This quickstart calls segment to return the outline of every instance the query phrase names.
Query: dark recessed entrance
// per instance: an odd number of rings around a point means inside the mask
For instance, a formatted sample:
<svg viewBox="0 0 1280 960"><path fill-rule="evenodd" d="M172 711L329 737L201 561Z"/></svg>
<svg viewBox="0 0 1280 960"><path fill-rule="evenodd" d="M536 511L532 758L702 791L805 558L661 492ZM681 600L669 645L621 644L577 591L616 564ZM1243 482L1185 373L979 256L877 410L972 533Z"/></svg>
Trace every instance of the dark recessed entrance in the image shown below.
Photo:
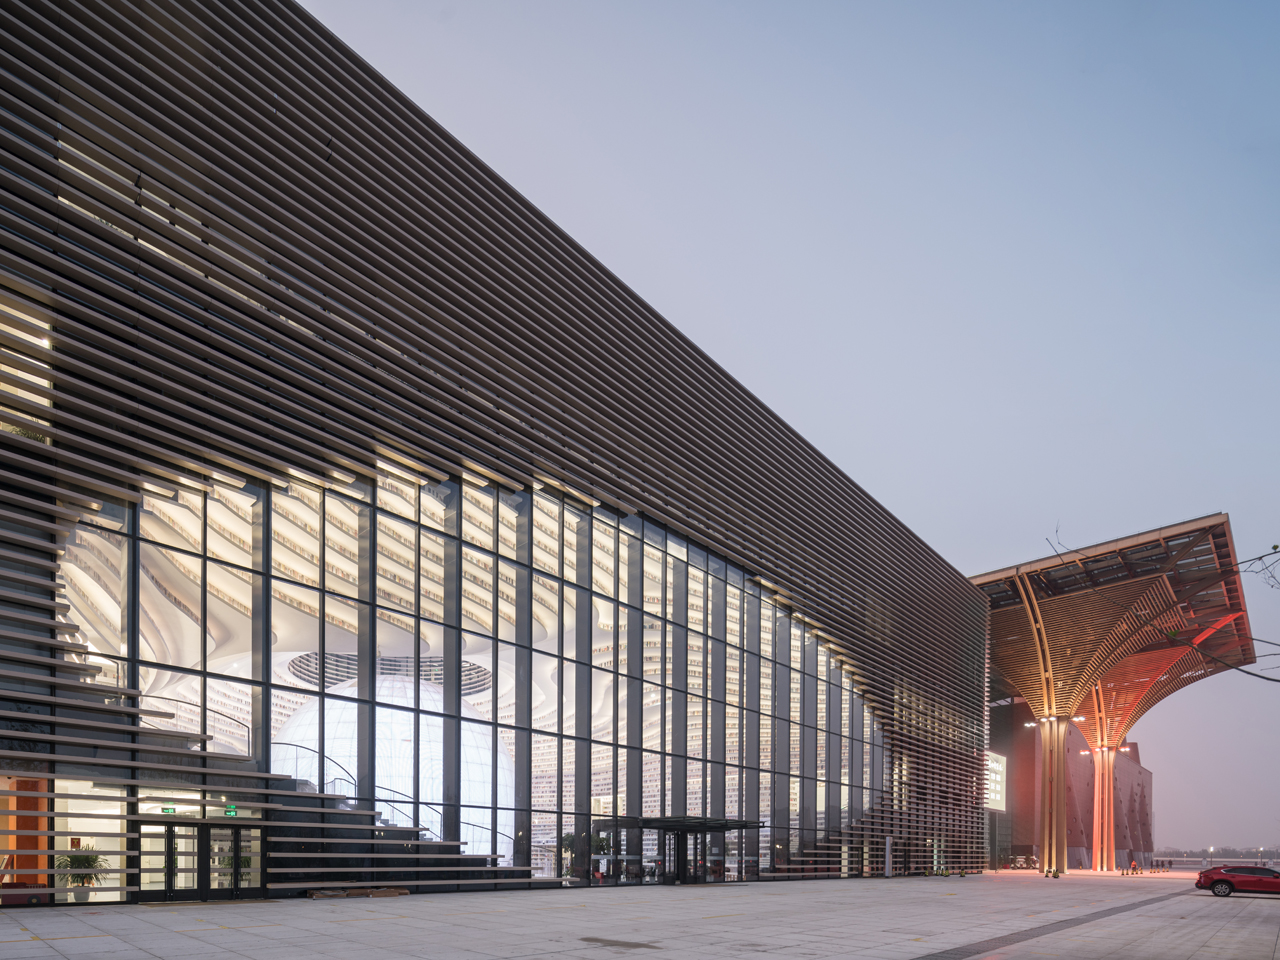
<svg viewBox="0 0 1280 960"><path fill-rule="evenodd" d="M610 836L616 831L655 831L657 858L653 865L654 873L647 881L669 884L687 884L725 881L725 833L733 831L761 828L761 821L719 818L670 816L666 817L624 817L592 821L593 837Z"/></svg>

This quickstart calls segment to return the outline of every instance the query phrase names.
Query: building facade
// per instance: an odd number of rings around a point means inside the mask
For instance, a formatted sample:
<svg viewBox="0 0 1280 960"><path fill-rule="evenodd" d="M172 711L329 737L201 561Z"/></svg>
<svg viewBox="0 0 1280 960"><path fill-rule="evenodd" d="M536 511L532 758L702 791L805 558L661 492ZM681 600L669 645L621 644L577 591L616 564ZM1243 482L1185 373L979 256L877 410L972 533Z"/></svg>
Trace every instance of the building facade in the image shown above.
<svg viewBox="0 0 1280 960"><path fill-rule="evenodd" d="M287 895L318 889L698 881L847 876L982 866L987 600L823 456L300 8L289 2L23 2L0 9L0 728L0 869L6 903Z"/></svg>

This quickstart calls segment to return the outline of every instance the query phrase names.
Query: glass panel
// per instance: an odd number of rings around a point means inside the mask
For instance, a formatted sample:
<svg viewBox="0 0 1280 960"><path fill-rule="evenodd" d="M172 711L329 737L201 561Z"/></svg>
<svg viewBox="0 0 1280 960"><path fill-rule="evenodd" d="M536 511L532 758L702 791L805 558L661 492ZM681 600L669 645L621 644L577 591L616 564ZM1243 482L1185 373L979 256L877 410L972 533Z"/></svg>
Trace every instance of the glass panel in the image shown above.
<svg viewBox="0 0 1280 960"><path fill-rule="evenodd" d="M704 730L705 702L702 697L690 694L687 698L686 731L687 747L686 756L700 758L704 756Z"/></svg>
<svg viewBox="0 0 1280 960"><path fill-rule="evenodd" d="M495 686L496 702L496 715L498 722L510 725L516 722L515 712L517 693L517 649L510 644L500 643L498 647L498 674Z"/></svg>
<svg viewBox="0 0 1280 960"><path fill-rule="evenodd" d="M561 507L560 502L537 493L533 499L532 523L531 528L533 545L532 562L535 568L557 576L560 572L560 519Z"/></svg>
<svg viewBox="0 0 1280 960"><path fill-rule="evenodd" d="M616 528L598 522L592 528L592 560L593 564L592 577L592 584L595 591L609 597L615 597L616 557Z"/></svg>
<svg viewBox="0 0 1280 960"><path fill-rule="evenodd" d="M462 539L491 552L495 550L494 505L495 493L492 487L478 487L465 482L462 492Z"/></svg>
<svg viewBox="0 0 1280 960"><path fill-rule="evenodd" d="M687 771L686 788L687 794L686 811L688 816L705 816L704 764L701 760L689 759L687 763Z"/></svg>
<svg viewBox="0 0 1280 960"><path fill-rule="evenodd" d="M381 701L409 707L414 706L415 670L414 653L417 642L414 619L394 611L377 610L374 627L376 632L374 697Z"/></svg>
<svg viewBox="0 0 1280 960"><path fill-rule="evenodd" d="M629 629L633 614L626 607L618 607L616 611L618 616L616 647L617 652L616 663L616 669L620 676L624 677L628 675L628 659L630 651L629 640Z"/></svg>
<svg viewBox="0 0 1280 960"><path fill-rule="evenodd" d="M663 555L660 550L646 543L644 547L643 567L644 587L643 595L644 609L646 613L658 617L663 616Z"/></svg>
<svg viewBox="0 0 1280 960"><path fill-rule="evenodd" d="M196 890L198 884L198 871L197 867L198 847L197 829L195 826L173 825L174 875L173 890L178 891Z"/></svg>
<svg viewBox="0 0 1280 960"><path fill-rule="evenodd" d="M207 705L206 711L208 732L213 738L207 746L210 751L227 752L251 756L252 702L254 688L249 685L209 677L206 683Z"/></svg>
<svg viewBox="0 0 1280 960"><path fill-rule="evenodd" d="M492 807L479 808L463 807L460 812L461 829L460 834L467 846L467 851L473 853L488 854L493 852L494 834L492 826L493 812Z"/></svg>
<svg viewBox="0 0 1280 960"><path fill-rule="evenodd" d="M662 750L662 708L663 700L662 687L645 682L642 686L642 709L643 713L642 730L642 744L645 749L657 751Z"/></svg>
<svg viewBox="0 0 1280 960"><path fill-rule="evenodd" d="M410 614L415 613L417 583L415 558L418 551L415 525L392 517L380 512L377 519L377 564L376 603L396 607Z"/></svg>
<svg viewBox="0 0 1280 960"><path fill-rule="evenodd" d="M693 630L702 631L706 629L706 613L707 595L706 574L691 565L688 569L688 625Z"/></svg>
<svg viewBox="0 0 1280 960"><path fill-rule="evenodd" d="M591 813L593 817L610 817L614 816L616 795L614 785L613 746L593 743L591 748L592 760L591 783Z"/></svg>
<svg viewBox="0 0 1280 960"><path fill-rule="evenodd" d="M179 489L172 498L153 493L144 493L139 509L140 535L146 538L173 547L198 553L203 551L203 493Z"/></svg>
<svg viewBox="0 0 1280 960"><path fill-rule="evenodd" d="M263 679L256 675L253 656L254 614L253 608L259 589L260 576L240 569L210 561L206 564L207 666L208 671L252 679Z"/></svg>
<svg viewBox="0 0 1280 960"><path fill-rule="evenodd" d="M577 632L577 627L579 620L577 615L578 603L583 602L590 603L590 596L566 584L564 589L562 623L562 645L563 655L567 658L578 659L583 657L588 652L585 648L589 638L583 637L583 649L579 650Z"/></svg>
<svg viewBox="0 0 1280 960"><path fill-rule="evenodd" d="M283 490L275 490L272 495L272 570L279 576L314 586L320 586L320 492L297 483L292 483Z"/></svg>
<svg viewBox="0 0 1280 960"><path fill-rule="evenodd" d="M643 556L636 551L636 539L620 531L618 541L618 599L633 604L637 601L630 595L630 583L635 582L643 582Z"/></svg>
<svg viewBox="0 0 1280 960"><path fill-rule="evenodd" d="M431 839L441 837L442 824L443 774L443 749L444 727L442 718L423 714L418 714L419 742L419 821Z"/></svg>
<svg viewBox="0 0 1280 960"><path fill-rule="evenodd" d="M629 684L625 676L620 674L617 685L617 742L624 746L629 745L628 734L628 702ZM625 781L620 781L620 792L622 787ZM640 744L629 744L635 747Z"/></svg>
<svg viewBox="0 0 1280 960"><path fill-rule="evenodd" d="M414 785L415 725L413 712L380 705L375 708L375 795L379 800L392 801L378 805L386 820L401 826L413 826L412 805L414 797ZM412 706L412 696L410 692L409 701Z"/></svg>
<svg viewBox="0 0 1280 960"><path fill-rule="evenodd" d="M445 548L446 541L442 538L423 531L420 537L419 553L420 571L419 581L420 611L421 616L440 621L444 621L446 581Z"/></svg>
<svg viewBox="0 0 1280 960"><path fill-rule="evenodd" d="M464 628L489 635L494 635L494 560L492 556L470 548L464 548L462 568L462 624Z"/></svg>
<svg viewBox="0 0 1280 960"><path fill-rule="evenodd" d="M437 483L423 485L420 489L420 522L424 525L448 534L457 535L452 523L458 487L453 482L444 481Z"/></svg>
<svg viewBox="0 0 1280 960"><path fill-rule="evenodd" d="M255 567L254 558L255 526L260 522L260 502L263 495L258 487L251 485L235 488L214 481L213 488L207 499L208 555L212 558L245 567Z"/></svg>
<svg viewBox="0 0 1280 960"><path fill-rule="evenodd" d="M47 838L9 834L0 837L0 860L6 860L18 850L34 851L45 846L67 851L48 866L58 869L76 870L76 865L59 863L60 857L78 854L102 857L106 868L87 877L63 874L26 876L13 871L6 875L8 882L49 882L51 886L72 887L73 893L55 895L54 902L89 899L94 902L123 901L122 893L111 890L136 883L136 876L122 873L128 864L124 855L127 841L124 834L134 828L124 818L127 811L124 790L119 787L100 785L88 780L70 780L59 777L55 784L56 791L73 795L54 798L53 805L58 814L52 825L58 836ZM17 808L45 807L43 799L6 797L0 803L0 816L5 817L6 827L16 831L44 825L42 821L9 818ZM0 790L20 792L49 792L50 780L14 779L0 776ZM23 862L34 868L44 865L39 860L15 857L6 864L11 868ZM79 884L82 879L91 880L89 885Z"/></svg>
<svg viewBox="0 0 1280 960"><path fill-rule="evenodd" d="M614 673L605 670L592 669L592 739L601 741L612 742L614 721Z"/></svg>
<svg viewBox="0 0 1280 960"><path fill-rule="evenodd" d="M463 634L462 663L462 682L464 705L464 714L490 721L493 719L493 696L492 679L494 648L494 640L470 634ZM466 706L471 707L471 712L467 713Z"/></svg>
<svg viewBox="0 0 1280 960"><path fill-rule="evenodd" d="M761 658L773 659L773 635L774 609L771 604L762 601L760 617L760 654Z"/></svg>
<svg viewBox="0 0 1280 960"><path fill-rule="evenodd" d="M827 729L827 689L828 685L823 679L819 679L817 683L817 729L824 733Z"/></svg>
<svg viewBox="0 0 1280 960"><path fill-rule="evenodd" d="M519 531L522 518L526 516L529 510L529 497L524 492L500 491L498 499L498 547L500 555L512 559L525 559L520 556Z"/></svg>
<svg viewBox="0 0 1280 960"><path fill-rule="evenodd" d="M277 689L272 692L271 714L272 727L271 772L287 775L317 790L320 783L319 766L320 748L320 702L317 696Z"/></svg>
<svg viewBox="0 0 1280 960"><path fill-rule="evenodd" d="M665 560L664 595L663 616L669 621L674 620L676 615L675 606L675 559L669 556Z"/></svg>
<svg viewBox="0 0 1280 960"><path fill-rule="evenodd" d="M741 763L740 746L739 717L739 708L727 705L725 723L725 761L732 766Z"/></svg>
<svg viewBox="0 0 1280 960"><path fill-rule="evenodd" d="M560 588L557 582L535 575L533 579L532 636L533 648L559 654Z"/></svg>
<svg viewBox="0 0 1280 960"><path fill-rule="evenodd" d="M350 796L355 794L357 780L359 732L359 707L356 703L327 696L324 700L323 775L326 793L336 793Z"/></svg>
<svg viewBox="0 0 1280 960"><path fill-rule="evenodd" d="M324 685L329 691L346 696L357 697L360 666L358 652L359 623L362 605L327 594L324 598Z"/></svg>
<svg viewBox="0 0 1280 960"><path fill-rule="evenodd" d="M642 816L660 816L662 812L662 800L664 783L662 758L660 754L647 752L642 755Z"/></svg>
<svg viewBox="0 0 1280 960"><path fill-rule="evenodd" d="M531 792L531 801L534 809L554 810L558 808L558 797L559 775L558 769L559 743L558 738L534 733L532 737L531 750L532 775Z"/></svg>
<svg viewBox="0 0 1280 960"><path fill-rule="evenodd" d="M532 681L531 700L532 722L534 728L552 733L558 732L559 705L560 701L559 688L559 660L555 657L535 652L532 659Z"/></svg>
<svg viewBox="0 0 1280 960"><path fill-rule="evenodd" d="M531 824L531 853L532 877L560 877L560 847L559 818L556 813L535 811L532 815Z"/></svg>
<svg viewBox="0 0 1280 960"><path fill-rule="evenodd" d="M325 498L325 585L327 590L351 597L359 597L359 579L362 521L368 508L364 506L328 493Z"/></svg>
<svg viewBox="0 0 1280 960"><path fill-rule="evenodd" d="M494 730L490 724L463 721L461 725L461 771L460 794L461 802L465 805L490 807L492 803L493 775L493 748ZM485 832L482 849L487 849L487 831ZM463 840L468 840L464 830Z"/></svg>
<svg viewBox="0 0 1280 960"><path fill-rule="evenodd" d="M159 669L144 665L139 667L139 688L143 694L138 705L143 709L161 711L175 715L171 717L140 717L140 726L198 734L204 733L201 714L202 694L202 678L197 675ZM199 741L192 740L186 745L192 749L199 749Z"/></svg>
<svg viewBox="0 0 1280 960"><path fill-rule="evenodd" d="M736 647L730 645L727 649L726 666L726 699L729 704L739 705L741 694L741 674L740 663L741 651Z"/></svg>
<svg viewBox="0 0 1280 960"><path fill-rule="evenodd" d="M262 884L262 842L261 831L257 829L242 829L240 831L240 858L239 862L240 876L240 888L245 889L261 888Z"/></svg>
<svg viewBox="0 0 1280 960"><path fill-rule="evenodd" d="M561 731L568 736L574 735L576 731L576 666L572 661L561 660L562 724Z"/></svg>
<svg viewBox="0 0 1280 960"><path fill-rule="evenodd" d="M424 682L420 688L421 709L429 709L438 712L443 712L443 671L446 627L427 621L419 621L419 661L420 679ZM449 630L450 638L456 631Z"/></svg>
<svg viewBox="0 0 1280 960"><path fill-rule="evenodd" d="M726 589L726 601L727 641L731 647L741 646L742 613L741 592L738 588L731 586Z"/></svg>
<svg viewBox="0 0 1280 960"><path fill-rule="evenodd" d="M593 630L591 654L591 661L595 666L612 669L614 665L614 626L617 610L616 604L593 595Z"/></svg>
<svg viewBox="0 0 1280 960"><path fill-rule="evenodd" d="M580 583L579 571L585 573L590 563L590 556L580 556L580 545L585 549L586 545L581 542L584 534L589 528L589 517L568 504L564 504L563 511L563 579L568 583Z"/></svg>
<svg viewBox="0 0 1280 960"><path fill-rule="evenodd" d="M567 738L561 741L561 809L571 813L575 811L576 799L575 757L576 747L576 741Z"/></svg>
<svg viewBox="0 0 1280 960"><path fill-rule="evenodd" d="M688 559L688 555L685 541L680 537L669 531L667 531L666 542L667 553L678 559L683 561Z"/></svg>
<svg viewBox="0 0 1280 960"><path fill-rule="evenodd" d="M92 652L121 657L127 653L124 612L127 598L128 540L125 536L80 522L68 539L60 570L61 589L59 599L70 604L72 610L59 616L60 621L77 623L81 628L71 639L87 644Z"/></svg>
<svg viewBox="0 0 1280 960"><path fill-rule="evenodd" d="M518 596L521 571L512 564L500 560L499 565L497 585L497 634L500 639L511 641L516 640L517 611L519 606Z"/></svg>
<svg viewBox="0 0 1280 960"><path fill-rule="evenodd" d="M275 581L272 586L272 665L274 682L314 690L319 689L320 657L320 592L281 581Z"/></svg>
<svg viewBox="0 0 1280 960"><path fill-rule="evenodd" d="M687 635L687 690L691 693L704 693L704 670L705 638L692 632Z"/></svg>
<svg viewBox="0 0 1280 960"><path fill-rule="evenodd" d="M399 476L391 474L382 470L378 470L376 480L376 503L379 509L389 511L411 521L416 520L418 494L414 483Z"/></svg>
<svg viewBox="0 0 1280 960"><path fill-rule="evenodd" d="M209 831L209 885L211 890L229 890L233 888L237 865L235 854L235 831L229 827L212 826Z"/></svg>
<svg viewBox="0 0 1280 960"><path fill-rule="evenodd" d="M662 682L663 674L663 626L661 621L646 616L643 623L643 658L642 675L644 679L658 683Z"/></svg>
<svg viewBox="0 0 1280 960"><path fill-rule="evenodd" d="M201 599L202 562L199 558L143 543L140 547L139 602L140 606L139 641L141 658L164 664L200 669L202 663Z"/></svg>
<svg viewBox="0 0 1280 960"><path fill-rule="evenodd" d="M162 891L166 889L167 848L166 829L164 825L144 823L140 825L140 875L139 886L144 891Z"/></svg>

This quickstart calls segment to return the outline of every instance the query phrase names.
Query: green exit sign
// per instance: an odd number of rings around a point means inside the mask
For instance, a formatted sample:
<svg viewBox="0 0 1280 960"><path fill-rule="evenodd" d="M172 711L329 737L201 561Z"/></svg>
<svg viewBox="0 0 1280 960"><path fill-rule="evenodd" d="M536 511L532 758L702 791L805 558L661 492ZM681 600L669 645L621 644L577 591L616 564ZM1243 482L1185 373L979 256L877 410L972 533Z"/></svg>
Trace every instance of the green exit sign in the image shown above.
<svg viewBox="0 0 1280 960"><path fill-rule="evenodd" d="M175 814L176 810L174 807L162 807L162 814Z"/></svg>
<svg viewBox="0 0 1280 960"><path fill-rule="evenodd" d="M228 817L233 817L237 816L237 811L234 809L227 809L224 814Z"/></svg>
<svg viewBox="0 0 1280 960"><path fill-rule="evenodd" d="M237 805L235 804L226 804L225 806L227 810L235 810Z"/></svg>

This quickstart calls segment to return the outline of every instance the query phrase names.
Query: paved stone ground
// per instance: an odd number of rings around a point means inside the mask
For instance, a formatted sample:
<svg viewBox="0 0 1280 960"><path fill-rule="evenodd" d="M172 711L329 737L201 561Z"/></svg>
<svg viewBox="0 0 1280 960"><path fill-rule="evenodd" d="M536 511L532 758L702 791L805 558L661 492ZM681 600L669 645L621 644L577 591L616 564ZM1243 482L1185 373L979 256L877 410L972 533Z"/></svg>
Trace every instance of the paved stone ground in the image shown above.
<svg viewBox="0 0 1280 960"><path fill-rule="evenodd" d="M1056 880L1017 871L970 877L788 882L675 887L610 888L439 894L397 898L139 906L86 905L51 908L11 908L0 911L0 960L81 960L299 960L331 957L340 960L490 960L516 958L693 958L697 957L880 958L884 960L1059 957L1085 960L1280 959L1280 897L1236 895L1224 900L1192 889L1193 874L1133 877L1076 875Z"/></svg>

